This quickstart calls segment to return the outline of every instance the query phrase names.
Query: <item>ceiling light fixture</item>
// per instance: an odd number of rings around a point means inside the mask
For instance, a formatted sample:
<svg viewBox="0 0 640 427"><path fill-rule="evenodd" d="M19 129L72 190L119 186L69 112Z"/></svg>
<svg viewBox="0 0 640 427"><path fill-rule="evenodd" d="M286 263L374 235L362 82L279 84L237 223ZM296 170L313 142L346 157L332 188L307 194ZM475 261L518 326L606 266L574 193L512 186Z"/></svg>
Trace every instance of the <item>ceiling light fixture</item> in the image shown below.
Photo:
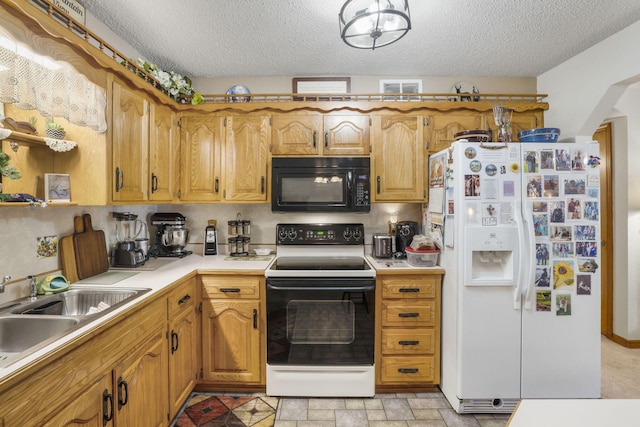
<svg viewBox="0 0 640 427"><path fill-rule="evenodd" d="M341 37L346 44L359 49L373 49L391 44L404 36L411 28L408 0L371 0L348 0L343 6L339 15L340 31Z"/></svg>

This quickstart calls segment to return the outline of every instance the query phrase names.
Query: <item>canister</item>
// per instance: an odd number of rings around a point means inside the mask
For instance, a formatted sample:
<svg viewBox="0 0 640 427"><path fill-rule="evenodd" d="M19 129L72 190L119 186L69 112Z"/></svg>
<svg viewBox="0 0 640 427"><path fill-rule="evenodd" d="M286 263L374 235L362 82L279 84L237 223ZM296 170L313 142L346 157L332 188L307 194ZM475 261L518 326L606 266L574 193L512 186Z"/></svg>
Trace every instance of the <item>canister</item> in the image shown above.
<svg viewBox="0 0 640 427"><path fill-rule="evenodd" d="M372 255L376 258L392 258L392 236L385 233L375 233L373 236L373 251Z"/></svg>

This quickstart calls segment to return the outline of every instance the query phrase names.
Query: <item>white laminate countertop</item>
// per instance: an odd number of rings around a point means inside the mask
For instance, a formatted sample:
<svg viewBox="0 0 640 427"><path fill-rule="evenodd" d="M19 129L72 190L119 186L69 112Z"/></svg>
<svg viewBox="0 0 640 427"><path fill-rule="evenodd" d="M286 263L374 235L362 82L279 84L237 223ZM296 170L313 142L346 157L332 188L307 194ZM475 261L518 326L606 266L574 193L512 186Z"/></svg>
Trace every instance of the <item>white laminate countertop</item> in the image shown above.
<svg viewBox="0 0 640 427"><path fill-rule="evenodd" d="M108 284L103 280L95 280L92 285L92 278L84 279L81 284L73 283L70 288L105 287L110 289L127 288L148 288L150 291L128 303L86 324L80 328L69 333L60 339L7 366L0 367L0 381L15 372L57 348L91 330L130 307L152 296L166 287L195 271L203 273L210 271L238 270L253 271L264 271L273 260L274 255L256 257L232 258L226 255L204 256L196 254L192 254L184 258L169 261L160 260L158 268L151 271L147 269L113 269L108 271L118 273L135 273L133 274L120 274L127 277L112 284ZM152 265L154 260L150 260Z"/></svg>
<svg viewBox="0 0 640 427"><path fill-rule="evenodd" d="M130 307L152 296L166 287L195 271L206 274L207 271L257 271L264 272L276 255L243 257L235 258L225 255L205 256L197 254L192 254L182 259L166 259L150 260L141 268L135 269L113 268L107 273L72 284L70 288L106 287L110 289L127 288L148 288L150 291L136 299L86 324L82 327L69 333L62 338L5 367L0 367L0 382L8 376L57 348L91 330ZM419 271L440 269L440 266L419 268L411 265L404 260L383 260L367 255L366 258L377 271L386 272L401 270L407 271L414 270Z"/></svg>
<svg viewBox="0 0 640 427"><path fill-rule="evenodd" d="M441 269L441 267L437 265L432 267L420 267L414 266L408 263L406 259L395 259L391 258L387 259L379 259L372 257L374 256L367 255L366 258L369 262L377 271L396 270L415 270L419 271Z"/></svg>

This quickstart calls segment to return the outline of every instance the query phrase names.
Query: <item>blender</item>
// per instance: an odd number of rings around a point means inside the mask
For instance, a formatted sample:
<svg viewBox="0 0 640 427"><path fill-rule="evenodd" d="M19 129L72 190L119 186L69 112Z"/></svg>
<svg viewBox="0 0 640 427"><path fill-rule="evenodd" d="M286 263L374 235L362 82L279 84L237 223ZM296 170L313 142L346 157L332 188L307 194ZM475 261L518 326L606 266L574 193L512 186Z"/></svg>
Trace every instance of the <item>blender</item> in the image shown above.
<svg viewBox="0 0 640 427"><path fill-rule="evenodd" d="M144 223L137 219L137 215L126 212L122 213L118 212L112 212L112 215L116 222L116 242L112 250L111 259L112 266L117 267L136 267L144 264L146 259L144 251L136 246L136 239L144 228Z"/></svg>

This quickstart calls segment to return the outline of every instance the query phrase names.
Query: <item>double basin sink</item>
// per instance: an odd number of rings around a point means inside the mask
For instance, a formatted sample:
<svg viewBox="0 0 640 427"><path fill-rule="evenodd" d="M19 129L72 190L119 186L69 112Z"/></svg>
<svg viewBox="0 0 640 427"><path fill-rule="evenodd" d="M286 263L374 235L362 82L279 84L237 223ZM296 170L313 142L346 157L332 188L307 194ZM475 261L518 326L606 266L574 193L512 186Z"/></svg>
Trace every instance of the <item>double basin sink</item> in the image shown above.
<svg viewBox="0 0 640 427"><path fill-rule="evenodd" d="M0 368L10 365L92 321L141 296L151 289L145 288L110 289L92 287L90 288L77 288L51 295L39 296L34 300L26 298L9 302L0 306Z"/></svg>

